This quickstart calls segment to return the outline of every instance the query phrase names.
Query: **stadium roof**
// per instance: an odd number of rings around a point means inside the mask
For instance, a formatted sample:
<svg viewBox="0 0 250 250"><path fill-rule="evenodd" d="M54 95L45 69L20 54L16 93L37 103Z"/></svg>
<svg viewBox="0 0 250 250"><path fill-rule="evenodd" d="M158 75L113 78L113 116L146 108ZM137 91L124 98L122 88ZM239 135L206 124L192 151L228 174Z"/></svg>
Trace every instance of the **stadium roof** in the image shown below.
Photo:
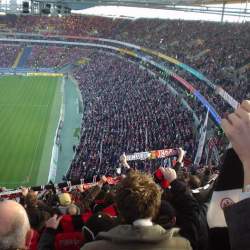
<svg viewBox="0 0 250 250"><path fill-rule="evenodd" d="M194 7L202 6L206 6L218 4L222 4L239 3L241 4L248 3L248 0L33 0L33 2L43 2L47 3L47 2L60 4L58 3L65 3L69 6L77 5L82 7L80 8L84 9L89 8L97 6L116 6L139 7L148 8L163 9L171 9L176 7L177 6L187 7L188 6L196 6Z"/></svg>
<svg viewBox="0 0 250 250"><path fill-rule="evenodd" d="M157 8L155 7L161 8L163 9L172 5L176 5L189 6L196 5L194 6L201 5L219 4L226 3L226 4L233 3L243 3L249 1L247 0L78 0L78 2L85 3L83 4L95 6L102 5L126 6L141 7L150 7Z"/></svg>
<svg viewBox="0 0 250 250"><path fill-rule="evenodd" d="M226 16L230 16L235 18L239 17L239 18L243 17L245 21L247 17L250 18L250 9L248 4L248 0L31 0L31 10L35 10L40 7L36 6L48 6L46 5L54 6L55 11L57 5L60 5L75 11L74 13L81 14L95 14L90 12L86 13L82 12L82 11L95 8L106 8L119 7L121 8L134 7L134 9L138 9L138 8L146 10L145 8L152 11L161 10L169 11L183 13L185 12L190 13L190 12L197 13L201 15L207 14L217 16L216 20L219 15ZM17 2L20 6L24 0L0 0L0 12L6 13L15 14L19 13L22 7L17 7L13 5L15 7L11 7L11 3ZM134 18L129 9L127 13L122 15L128 18ZM114 14L109 14L105 16L120 16L115 9ZM183 17L177 14L176 18L181 18ZM169 13L165 13L166 14L169 18ZM38 14L39 10L37 13L33 12L33 14ZM100 13L96 15L104 15ZM220 19L223 20L223 17Z"/></svg>

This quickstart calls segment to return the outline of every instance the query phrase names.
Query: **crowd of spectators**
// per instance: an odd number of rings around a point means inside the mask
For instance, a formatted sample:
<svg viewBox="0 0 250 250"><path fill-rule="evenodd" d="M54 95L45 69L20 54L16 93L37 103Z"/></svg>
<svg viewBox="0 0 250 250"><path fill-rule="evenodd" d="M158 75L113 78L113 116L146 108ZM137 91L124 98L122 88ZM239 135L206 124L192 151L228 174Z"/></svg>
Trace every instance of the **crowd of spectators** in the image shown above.
<svg viewBox="0 0 250 250"><path fill-rule="evenodd" d="M173 95L168 88L144 70L140 69L138 65L129 63L125 60L106 54L95 53L91 55L89 63L78 70L74 74L75 79L79 82L79 87L83 97L84 105L84 114L82 124L80 143L76 149L77 158L72 162L70 179L79 178L90 178L95 174L114 174L114 170L119 156L124 152L128 154L150 150L155 150L167 148L171 148L183 146L192 160L193 156L195 139L192 113L183 107L179 98ZM153 166L151 161L145 166L140 166L142 169L154 171L155 166Z"/></svg>
<svg viewBox="0 0 250 250"><path fill-rule="evenodd" d="M220 24L213 22L175 20L147 19L128 20L122 19L113 19L101 17L85 16L76 15L62 18L51 17L13 16L1 17L1 22L14 31L47 34L69 35L76 36L94 36L107 38L111 38L132 43L156 50L166 54L200 71L212 82L217 85L221 86L238 101L249 97L249 64L250 52L249 41L250 27L249 23L228 23ZM214 90L209 87L203 82L179 69L175 68L176 71L195 86L203 94L222 116L227 111L232 111L227 103L224 102L221 98L214 94ZM36 65L44 65L44 54L38 50L38 55L36 59ZM51 65L60 65L61 55L53 60L49 60L49 66L52 61L58 62ZM63 51L62 62L65 57ZM166 63L167 67L173 66Z"/></svg>
<svg viewBox="0 0 250 250"><path fill-rule="evenodd" d="M137 44L163 52L199 70L216 85L221 86L239 101L245 98L249 98L249 51L248 35L249 23L235 24L230 23L222 24L210 22L184 21L179 20L141 19L131 21L123 19L112 19L101 17L79 16L73 16L58 18L54 17L14 16L7 15L6 17L1 17L1 22L13 31L20 32L31 32L35 33L80 36L92 36L112 38ZM160 129L167 126L155 116L159 124L159 131L151 124L147 124L148 115L144 116L146 120L142 120L142 125L134 131L138 135L130 134L126 130L121 132L132 138L123 149L117 149L115 154L112 148L119 143L118 139L122 141L115 121L108 123L111 131L101 124L99 116L105 110L99 103L102 97L98 97L97 102L99 106L95 108L95 114L89 119L90 113L86 113L86 119L83 123L81 142L77 150L76 158L72 165L72 169L77 168L76 174L82 171L79 177L86 177L86 171L90 176L94 173L101 174L101 169L106 173L112 170L120 150L128 152L141 151L146 148L159 148L167 145L172 146L176 140L184 141L190 153L195 150L192 131L183 130L190 135L188 139L183 136L183 131L179 131L176 139L169 137L165 139L160 136ZM75 63L84 54L79 47L70 48L51 46L34 46L28 61L28 66L35 67L51 67L58 68L68 63ZM165 62L165 64L189 82L201 92L222 117L233 109L221 98L215 94L215 90L186 72ZM96 68L101 68L100 64L106 65L102 63L103 59L100 55L100 62L96 60L80 70L75 70L75 76L82 87L93 67L99 73L88 80L93 82L102 79L102 71ZM199 118L204 117L205 108L190 95L185 95L179 84L172 80L172 85L182 93ZM155 80L139 75L137 76L145 81L146 88L150 89L153 85L158 87L152 91L157 94L161 93L164 87L159 84L155 85ZM111 67L122 75L122 70L129 78L132 73L135 66L118 67L119 63ZM95 94L82 90L83 99L88 100L84 105L92 111L92 100L87 99L95 98ZM87 158L82 154L78 155L90 140L89 135L95 145L89 145L85 152L91 152ZM132 109L131 119L137 120L139 111ZM94 133L90 127L93 121L93 116L98 121ZM124 78L127 82L123 89L130 90L128 78ZM105 91L113 92L104 83L103 87ZM110 81L116 81L116 77L110 74ZM176 120L176 114L170 114L171 120ZM119 113L114 115L115 119L121 120ZM145 169L154 169L146 163ZM162 101L155 106L165 105ZM131 76L131 84L136 80ZM109 152L104 152L109 145ZM138 90L142 96L144 91ZM171 105L178 106L174 101ZM88 169L93 169L93 173L89 172ZM117 62L111 60L111 64ZM154 127L152 133L150 127ZM189 153L191 159L193 154ZM141 103L137 103L141 108ZM114 114L110 112L110 117ZM159 117L163 117L159 112ZM175 127L177 123L171 125ZM145 103L148 101L146 96ZM132 99L127 102L132 102Z"/></svg>
<svg viewBox="0 0 250 250"><path fill-rule="evenodd" d="M120 34L116 36L116 39L130 42L160 51L196 69L201 72L212 82L217 85L222 87L232 96L238 101L240 101L245 98L249 98L249 70L250 48L248 41L250 39L249 35L250 23L240 24L235 24L231 23L221 24L210 22L184 21L169 20L161 23L157 20L151 22L146 20L139 20L136 22L131 22ZM176 69L177 73L182 76L201 92L222 116L227 111L231 111L228 105L221 98L216 95L214 90L209 87L203 82L183 71ZM128 32L132 30L135 32ZM168 63L165 64L169 67Z"/></svg>
<svg viewBox="0 0 250 250"><path fill-rule="evenodd" d="M197 170L183 168L183 159L186 150L186 157L193 159L196 148L192 114L183 108L179 97L173 96L169 89L154 77L137 65L109 54L88 53L88 62L74 69L73 75L78 82L84 103L84 114L82 122L80 144L75 148L76 154L70 169L69 176L71 180L78 179L91 180L94 175L101 179L89 189L84 190L84 185L79 185L76 190L62 190L54 189L39 193L23 188L19 203L7 200L0 203L0 250L25 249L34 250L59 249L64 250L82 248L86 250L103 249L159 249L230 250L249 250L249 224L247 220L243 223L241 218L246 218L249 210L250 163L249 154L250 143L249 132L250 102L245 100L234 113L227 116L222 122L222 127L233 148L227 151L221 166L210 166ZM114 20L101 17L89 17L73 16L60 18L7 16L0 19L13 31L24 32L52 33L78 36L85 35L112 38L133 43L161 51L201 71L214 83L220 85L239 101L249 97L249 28L249 24L221 24L206 22L196 22L161 20ZM57 67L80 60L78 48L49 47L45 50L38 46L33 48L28 64L37 67ZM172 168L163 168L163 162L156 161L134 162L129 165L124 154L163 148L179 148L178 158ZM214 94L213 90L200 81L177 68L173 68L176 72L192 83L209 101L222 114L230 110L226 104ZM11 67L18 53L19 47L0 45L1 67ZM120 183L116 185L108 185L106 176L120 175L116 170L117 165L123 170ZM199 116L203 111L191 97L186 98Z"/></svg>
<svg viewBox="0 0 250 250"><path fill-rule="evenodd" d="M20 51L20 47L18 46L12 46L8 45L0 44L0 59L1 57L0 63L0 67L7 68L12 67L14 64L17 56Z"/></svg>
<svg viewBox="0 0 250 250"><path fill-rule="evenodd" d="M249 67L250 49L248 41L249 39L249 32L250 27L249 23L241 24L235 24L231 23L221 24L210 22L205 22L173 20L163 21L158 20L152 21L142 19L135 22L130 22L115 38L119 40L130 42L143 46L147 48L151 48L166 54L196 69L201 72L213 83L224 88L232 96L239 101L245 98L249 98ZM214 90L210 88L203 82L187 73L176 68L176 72L195 86L209 101L222 116L225 111L230 111L228 105L214 94ZM166 63L166 66L170 67L170 64Z"/></svg>
<svg viewBox="0 0 250 250"><path fill-rule="evenodd" d="M4 31L7 27L18 32L33 33L42 33L47 34L51 33L56 34L65 34L75 36L91 35L96 36L111 36L113 31L119 23L119 19L117 20L108 19L104 17L92 16L85 16L84 18L80 15L73 15L65 17L57 18L59 17L51 17L49 18L45 16L23 16L9 15L5 17L0 17L1 24L5 24Z"/></svg>
<svg viewBox="0 0 250 250"><path fill-rule="evenodd" d="M249 133L250 101L244 101L237 110L222 121L222 127L233 147L226 152L219 174L215 174L211 168L206 168L204 172L188 173L183 166L183 158L186 152L180 147L178 151L178 158L173 168L160 167L151 175L131 169L124 154L119 159L122 167L127 169L127 174L120 177L119 183L112 185L108 184L106 176L102 176L99 181L86 189L83 184L73 188L60 190L54 186L55 188L38 193L27 188L21 188L21 195L16 201L5 199L0 202L0 249L5 250L16 250L20 249L33 250L37 249L42 250L77 250L144 249L213 250L221 249L228 250L249 249L250 245L249 236L249 223L247 219L243 223L242 218L247 218L250 202L249 194L250 176L250 159L249 155L250 139Z"/></svg>
<svg viewBox="0 0 250 250"><path fill-rule="evenodd" d="M41 67L46 68L50 68L59 69L59 68L68 64L75 64L80 60L86 60L88 56L88 54L92 52L86 49L82 49L77 47L68 47L48 46L33 46L32 49L30 56L28 57L27 66L29 66L33 68Z"/></svg>
<svg viewBox="0 0 250 250"><path fill-rule="evenodd" d="M20 196L16 198L19 204L7 199L0 203L0 217L9 227L0 227L0 246L2 250L16 249L43 250L65 250L69 249L76 250L81 248L86 249L100 249L102 243L104 249L112 249L112 242L117 242L113 249L131 249L133 242L137 242L138 247L146 247L153 249L163 245L168 250L175 245L175 249L205 249L208 242L208 233L205 215L207 206L199 204L209 201L217 175L212 168L208 167L192 175L184 170L183 165L184 150L180 148L178 152L178 159L173 169L158 168L154 176L130 169L124 154L120 158L120 163L122 167L127 169L127 174L119 177L118 184L109 184L106 177L102 176L98 182L87 187L83 184L77 186L61 189L55 188L39 193L23 187ZM202 190L207 183L211 187ZM142 226L153 226L148 230ZM131 234L135 234L134 239L130 239ZM193 194L191 190L200 190ZM96 241L96 239L109 241ZM107 235L102 234L107 231ZM144 237L139 236L143 233ZM203 232L202 236L199 231ZM94 244L86 244L92 242Z"/></svg>

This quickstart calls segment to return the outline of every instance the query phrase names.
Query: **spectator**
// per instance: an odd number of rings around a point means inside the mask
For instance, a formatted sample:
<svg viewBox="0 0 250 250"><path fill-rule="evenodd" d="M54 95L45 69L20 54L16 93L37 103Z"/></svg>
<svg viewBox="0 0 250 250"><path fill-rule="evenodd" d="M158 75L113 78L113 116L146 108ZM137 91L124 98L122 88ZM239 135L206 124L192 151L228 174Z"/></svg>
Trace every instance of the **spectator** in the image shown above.
<svg viewBox="0 0 250 250"><path fill-rule="evenodd" d="M206 219L207 207L203 204L199 204L199 202L194 198L186 184L182 181L177 179L177 175L174 169L170 168L160 168L166 181L170 184L170 189L167 189L168 193L167 198L175 210L176 212L176 224L180 229L180 235L186 238L190 241L191 245L194 250L204 250L208 248L208 228Z"/></svg>
<svg viewBox="0 0 250 250"><path fill-rule="evenodd" d="M97 237L98 241L87 244L83 247L83 250L96 249L136 249L192 249L188 240L182 237L178 233L179 229L174 228L166 230L159 225L155 225L151 222L157 215L159 211L161 200L161 192L151 177L138 172L130 172L128 176L124 179L122 181L117 191L116 197L117 207L121 218L125 225L121 225L114 228L107 232L100 233Z"/></svg>
<svg viewBox="0 0 250 250"><path fill-rule="evenodd" d="M0 67L7 68L8 68L12 67L21 48L18 46L12 46L0 44L0 57L1 59L0 63Z"/></svg>
<svg viewBox="0 0 250 250"><path fill-rule="evenodd" d="M28 217L24 208L19 204L13 201L7 200L9 201L4 201L0 203L0 222L1 220L0 227L0 250L7 250L14 249L12 250L25 249L29 246L30 241L31 237L30 232L30 227Z"/></svg>
<svg viewBox="0 0 250 250"><path fill-rule="evenodd" d="M116 223L114 219L108 215L103 213L97 213L92 216L89 219L86 224L83 228L84 237L85 239L85 243L87 243L95 240L98 233L103 232L109 231L111 229L116 225Z"/></svg>
<svg viewBox="0 0 250 250"><path fill-rule="evenodd" d="M54 243L55 239L56 231L62 218L63 217L57 216L59 215L55 215L49 219L46 223L46 228L41 237L39 242L38 249L39 250L49 250L54 249Z"/></svg>
<svg viewBox="0 0 250 250"><path fill-rule="evenodd" d="M229 231L229 236L231 248L233 250L239 249L246 250L250 248L249 233L249 221L248 217L250 200L250 187L249 189L250 181L250 157L249 153L250 143L250 101L244 101L240 106L234 113L229 115L228 118L222 121L222 126L227 136L230 140L234 149L239 157L243 165L244 173L244 183L243 192L241 196L242 201L239 202L231 206L225 207L224 211Z"/></svg>
<svg viewBox="0 0 250 250"><path fill-rule="evenodd" d="M210 229L210 239L211 249L247 249L246 245L240 240L241 236L244 237L244 234L240 235L235 230L235 223L234 219L228 217L229 229L227 226L223 213L223 209L226 209L226 214L227 216L235 206L237 211L237 205L233 205L232 209L226 207L238 202L244 198L248 197L248 193L242 193L242 189L244 190L249 184L248 164L249 156L248 150L249 146L249 115L250 111L249 106L249 101L243 101L236 111L228 116L227 118L222 121L222 126L227 136L232 144L233 148L228 150L218 178L209 208L207 218ZM231 222L234 222L234 226L233 228ZM247 203L243 202L239 204L239 208L242 203ZM232 234L232 227L233 229L234 234ZM230 233L228 235L228 228Z"/></svg>
<svg viewBox="0 0 250 250"><path fill-rule="evenodd" d="M80 191L60 193L58 202L56 190L49 192L42 203L36 192L24 188L21 202L27 213L18 204L5 201L0 204L0 249L18 249L28 247L33 250L36 246L29 246L29 229L28 216L31 228L36 230L36 244L42 232L38 250L61 249L70 242L79 250L83 243L82 227L86 225L84 233L88 241L99 240L86 245L83 249L126 249L137 248L153 249L160 248L205 250L209 246L211 250L249 249L249 227L247 223L247 211L249 204L250 167L249 152L249 122L250 106L249 101L244 101L234 114L226 114L233 109L217 94L216 87L221 86L238 101L249 97L249 23L240 24L200 22L175 20L156 20L140 19L132 21L99 17L74 16L59 18L52 17L18 16L7 15L0 18L1 25L13 32L35 32L36 39L47 35L47 39L79 40L81 36L111 37L161 51L197 69L213 82L200 80L174 65L155 57L156 61L187 80L202 94L221 116L226 115L221 124L234 149L228 150L221 168L219 178L215 181L212 168L203 166L190 172L182 163L184 155L192 162L196 149L192 113L183 108L182 101L183 96L200 119L204 116L204 108L178 82L167 75L168 84L178 90L179 96L173 96L170 90L158 79L125 58L121 59L110 53L83 49L79 47L34 46L26 64L31 67L52 67L57 70L68 63L73 64L73 75L78 82L84 102L84 108L79 145L74 147L75 157L71 164L68 178L75 180L82 178L91 182L103 175L116 175L117 166L119 157L123 152L131 153L155 149L184 147L180 150L174 169L160 167L163 163L158 160L139 162L132 162L130 167L122 156L122 164L128 175L121 183L116 194L114 190L109 193L104 187L107 181L103 176L99 183L86 190L81 186ZM12 67L21 49L21 46L0 44L1 67ZM214 143L222 152L225 147L225 140L219 130L212 127L216 133ZM152 174L157 169L155 178L164 190L163 195L151 178L132 169L139 169ZM122 220L122 224L106 232L100 232L110 229L107 223L117 217ZM31 34L14 34L19 37L34 38ZM205 218L207 212L206 203L210 202L207 220ZM67 233L73 233L75 238L66 238ZM208 242L207 221L209 226L210 243ZM63 244L57 244L61 238ZM64 217L58 216L63 211ZM244 222L240 221L243 216Z"/></svg>
<svg viewBox="0 0 250 250"><path fill-rule="evenodd" d="M58 195L59 205L58 207L62 214L66 214L66 211L68 207L71 203L72 202L71 197L69 193L62 193Z"/></svg>
<svg viewBox="0 0 250 250"><path fill-rule="evenodd" d="M75 215L79 215L80 214L80 210L76 205L72 204L68 206L66 210L66 214L73 215L71 216Z"/></svg>
<svg viewBox="0 0 250 250"><path fill-rule="evenodd" d="M172 205L167 201L163 200L161 201L161 205L158 217L156 220L156 223L160 225L165 229L167 230L176 226L176 212Z"/></svg>
<svg viewBox="0 0 250 250"><path fill-rule="evenodd" d="M38 193L23 187L22 190L22 195L20 199L20 202L24 207L27 213L29 220L31 228L38 231L39 232L43 229L45 222L50 216L52 209L48 206L42 201L38 199L37 195Z"/></svg>

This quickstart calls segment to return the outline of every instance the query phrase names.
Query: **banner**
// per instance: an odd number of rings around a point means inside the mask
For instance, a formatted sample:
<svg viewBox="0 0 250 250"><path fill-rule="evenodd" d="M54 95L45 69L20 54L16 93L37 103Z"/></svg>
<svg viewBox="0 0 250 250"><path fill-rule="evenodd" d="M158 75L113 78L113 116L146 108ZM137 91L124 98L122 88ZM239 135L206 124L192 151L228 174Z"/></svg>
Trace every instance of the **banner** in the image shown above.
<svg viewBox="0 0 250 250"><path fill-rule="evenodd" d="M173 156L178 156L178 149L164 149L160 150L156 150L147 152L140 152L128 155L126 155L127 159L127 161L142 160L151 159L149 160L156 159L165 158Z"/></svg>
<svg viewBox="0 0 250 250"><path fill-rule="evenodd" d="M63 77L63 74L61 73L55 73L41 72L30 72L32 73L27 73L27 76L44 76L59 77Z"/></svg>
<svg viewBox="0 0 250 250"><path fill-rule="evenodd" d="M221 87L217 87L216 89L216 93L217 93L231 106L236 110L239 105L239 103L231 96Z"/></svg>
<svg viewBox="0 0 250 250"><path fill-rule="evenodd" d="M180 65L180 62L177 60L164 54L160 53L158 53L158 57L168 61L174 64L179 65Z"/></svg>
<svg viewBox="0 0 250 250"><path fill-rule="evenodd" d="M158 52L147 48L141 47L140 50L147 53L157 56L158 56Z"/></svg>
<svg viewBox="0 0 250 250"><path fill-rule="evenodd" d="M165 149L161 150L151 151L150 159L165 158L173 156L177 156L178 154L178 149Z"/></svg>
<svg viewBox="0 0 250 250"><path fill-rule="evenodd" d="M145 159L150 158L150 152L138 152L140 153L136 153L129 155L126 156L127 160L127 161L142 160L147 160Z"/></svg>
<svg viewBox="0 0 250 250"><path fill-rule="evenodd" d="M204 146L205 142L206 134L207 130L207 126L208 118L209 111L207 109L207 112L203 127L201 129L201 134L198 147L196 155L194 162L194 166L196 167L199 166L200 161L201 159Z"/></svg>
<svg viewBox="0 0 250 250"><path fill-rule="evenodd" d="M56 189L60 191L64 190L65 188L68 189L72 190L77 189L77 186L81 184L82 184L84 189L88 189L98 184L96 183L84 183L84 179L79 180L81 181L74 181L76 182L71 181L55 184L49 184L42 186L43 185L39 186L32 187L30 188L31 190L40 192L46 190ZM21 189L17 189L15 190L7 190L0 192L0 198L14 199L19 197L22 195L22 191ZM107 183L111 185L115 185L119 183L121 179L120 177L107 177Z"/></svg>
<svg viewBox="0 0 250 250"><path fill-rule="evenodd" d="M137 57L136 53L130 50L126 49L119 48L118 51L123 55L129 55L133 57Z"/></svg>
<svg viewBox="0 0 250 250"><path fill-rule="evenodd" d="M193 93L198 99L208 110L212 116L219 125L221 124L221 117L219 115L206 99L205 100L204 96L201 95L199 91L195 90L195 92Z"/></svg>
<svg viewBox="0 0 250 250"><path fill-rule="evenodd" d="M175 74L173 74L172 77L178 81L183 85L192 93L196 92L195 91L194 87L184 79L181 77Z"/></svg>

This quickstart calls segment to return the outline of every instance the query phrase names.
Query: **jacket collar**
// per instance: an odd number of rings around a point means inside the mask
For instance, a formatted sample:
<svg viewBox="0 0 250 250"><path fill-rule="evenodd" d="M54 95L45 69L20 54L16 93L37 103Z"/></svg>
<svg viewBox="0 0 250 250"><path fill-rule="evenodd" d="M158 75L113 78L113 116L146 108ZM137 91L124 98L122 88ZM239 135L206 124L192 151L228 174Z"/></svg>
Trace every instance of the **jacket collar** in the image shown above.
<svg viewBox="0 0 250 250"><path fill-rule="evenodd" d="M179 236L178 231L179 233L179 228L174 228L167 230L160 226L161 225L144 226L124 225L120 225L116 227L107 232L103 232L99 233L96 239L99 240L108 240L114 242L120 243L133 242L140 242L153 243L158 242L164 240L168 240L177 235Z"/></svg>
<svg viewBox="0 0 250 250"><path fill-rule="evenodd" d="M153 226L153 224L150 218L148 219L139 219L134 221L133 224L135 226Z"/></svg>

